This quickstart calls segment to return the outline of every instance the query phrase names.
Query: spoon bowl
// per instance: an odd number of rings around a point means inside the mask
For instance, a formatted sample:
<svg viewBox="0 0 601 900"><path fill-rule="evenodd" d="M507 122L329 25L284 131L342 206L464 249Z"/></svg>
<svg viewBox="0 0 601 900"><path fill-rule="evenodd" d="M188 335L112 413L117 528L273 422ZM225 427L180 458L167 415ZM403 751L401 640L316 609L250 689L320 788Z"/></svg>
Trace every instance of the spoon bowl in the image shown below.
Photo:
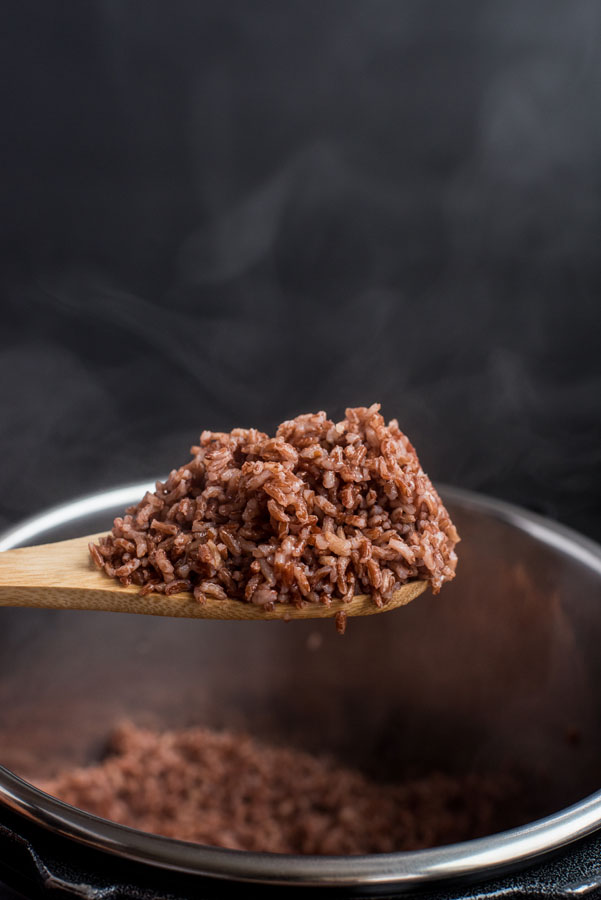
<svg viewBox="0 0 601 900"><path fill-rule="evenodd" d="M363 616L388 611L408 604L427 588L427 581L412 581L402 586L384 606L377 606L368 594L355 595L349 603L334 600L329 603L308 603L300 607L286 603L276 603L272 609L234 599L220 600L209 598L202 605L190 593L141 595L138 586L124 586L97 569L89 557L88 546L102 536L98 534L59 542L10 550L0 553L0 605L56 609L91 610L178 617L230 620L286 620L335 617L340 611L349 616Z"/></svg>

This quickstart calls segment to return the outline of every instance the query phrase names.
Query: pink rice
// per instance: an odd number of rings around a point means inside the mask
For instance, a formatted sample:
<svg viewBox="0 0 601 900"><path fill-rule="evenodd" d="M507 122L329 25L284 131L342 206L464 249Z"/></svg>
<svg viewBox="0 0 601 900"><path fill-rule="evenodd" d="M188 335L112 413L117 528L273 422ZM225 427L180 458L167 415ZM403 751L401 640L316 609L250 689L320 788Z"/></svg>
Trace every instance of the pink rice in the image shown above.
<svg viewBox="0 0 601 900"><path fill-rule="evenodd" d="M401 586L412 580L427 580L435 593L455 574L458 534L434 487L422 469L413 446L392 419L387 426L376 403L368 408L347 409L345 418L335 425L323 412L299 416L280 425L274 438L254 429L234 429L231 433L203 432L189 462L174 471L122 517L115 518L112 532L89 549L96 565L125 585L139 585L143 594L192 592L197 601L235 599L272 609L276 603L329 603L335 599L348 602L357 594L369 594L377 606L384 606ZM337 628L344 631L345 613L337 616Z"/></svg>
<svg viewBox="0 0 601 900"><path fill-rule="evenodd" d="M393 784L376 782L358 770L344 766L332 758L316 756L295 748L272 746L246 734L197 728L167 731L161 734L125 722L112 736L109 756L96 765L63 771L50 781L40 782L40 788L74 806L133 828L178 839L240 850L306 854L357 854L412 850L476 838L514 824L523 785L513 776L502 772L455 774L434 773Z"/></svg>

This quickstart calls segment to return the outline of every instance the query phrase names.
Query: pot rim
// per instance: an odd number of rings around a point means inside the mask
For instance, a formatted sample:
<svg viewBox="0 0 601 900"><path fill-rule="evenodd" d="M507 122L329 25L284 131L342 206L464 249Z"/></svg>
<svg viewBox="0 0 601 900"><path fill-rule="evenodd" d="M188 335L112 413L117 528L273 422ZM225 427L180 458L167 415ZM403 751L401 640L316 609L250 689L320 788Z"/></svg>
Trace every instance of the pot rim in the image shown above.
<svg viewBox="0 0 601 900"><path fill-rule="evenodd" d="M417 851L357 856L305 856L237 851L189 843L143 832L88 814L47 795L0 765L0 804L47 830L92 848L135 862L188 874L226 880L286 886L366 888L393 886L403 890L466 877L480 880L527 863L586 836L601 827L601 790L547 817L507 831L466 842ZM580 562L601 576L601 546L572 530L512 504L462 489L444 486L440 489L444 498L470 509L481 511L518 529ZM99 492L53 508L0 535L0 551L10 549L52 529L103 510L136 502L153 484L145 483Z"/></svg>

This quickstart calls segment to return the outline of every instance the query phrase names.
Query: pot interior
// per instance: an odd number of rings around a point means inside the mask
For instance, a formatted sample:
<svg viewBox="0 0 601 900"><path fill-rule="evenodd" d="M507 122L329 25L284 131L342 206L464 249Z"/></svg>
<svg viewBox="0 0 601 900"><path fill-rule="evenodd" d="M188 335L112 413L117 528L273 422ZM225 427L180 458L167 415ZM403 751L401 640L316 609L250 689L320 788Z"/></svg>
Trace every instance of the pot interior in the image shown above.
<svg viewBox="0 0 601 900"><path fill-rule="evenodd" d="M333 755L381 780L394 781L431 772L518 772L524 783L523 804L502 827L514 826L560 809L598 789L600 656L601 632L601 574L573 545L557 546L557 532L499 511L494 503L449 490L443 494L462 537L457 578L436 597L428 593L402 610L349 622L345 637L337 635L332 621L284 623L226 623L113 614L1 609L0 617L0 763L26 778L50 776L67 765L88 763L101 757L109 731L122 719L161 728L197 724L217 728L242 729L269 741ZM30 543L66 538L107 529L121 505L33 534Z"/></svg>

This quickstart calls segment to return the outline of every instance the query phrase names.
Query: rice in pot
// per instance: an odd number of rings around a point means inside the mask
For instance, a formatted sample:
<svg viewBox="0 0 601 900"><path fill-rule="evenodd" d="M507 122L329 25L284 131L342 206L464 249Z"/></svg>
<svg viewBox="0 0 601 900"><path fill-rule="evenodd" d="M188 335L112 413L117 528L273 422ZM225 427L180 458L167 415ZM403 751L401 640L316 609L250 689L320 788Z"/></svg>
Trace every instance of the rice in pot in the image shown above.
<svg viewBox="0 0 601 900"><path fill-rule="evenodd" d="M305 854L357 854L414 850L478 837L513 824L524 786L510 773L454 774L433 773L394 784L379 783L358 770L343 765L332 758L316 756L298 749L269 745L247 734L196 728L168 731L162 734L125 723L114 732L106 759L93 767L66 770L51 781L40 782L41 789L93 814L148 832L179 839L239 850Z"/></svg>

